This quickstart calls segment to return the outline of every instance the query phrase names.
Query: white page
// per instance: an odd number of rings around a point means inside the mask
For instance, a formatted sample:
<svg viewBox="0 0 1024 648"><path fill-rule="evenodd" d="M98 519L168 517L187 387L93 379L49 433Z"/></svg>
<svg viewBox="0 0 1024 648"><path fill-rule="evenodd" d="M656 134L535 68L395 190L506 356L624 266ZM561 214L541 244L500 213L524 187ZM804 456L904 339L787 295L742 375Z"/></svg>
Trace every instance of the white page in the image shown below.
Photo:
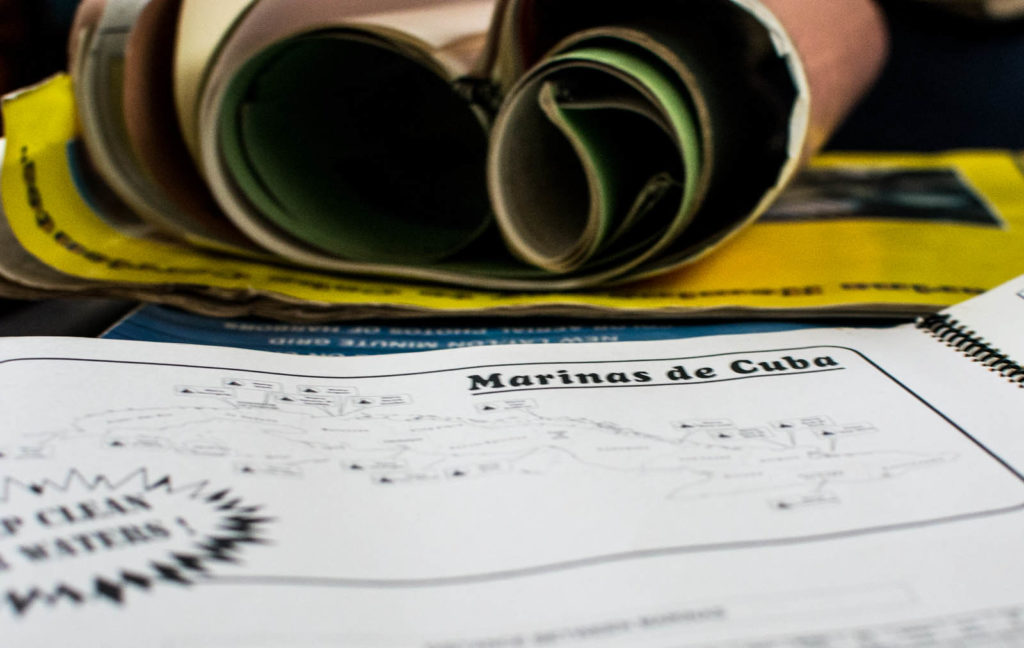
<svg viewBox="0 0 1024 648"><path fill-rule="evenodd" d="M986 293L947 310L951 319L963 325L966 330L975 331L989 345L1020 362L1024 361L1024 275L1008 282Z"/></svg>
<svg viewBox="0 0 1024 648"><path fill-rule="evenodd" d="M827 645L928 645L988 633L1024 642L1024 514L1024 412L1020 390L907 325L890 331L831 329L647 343L483 348L364 358L311 358L205 347L91 340L0 340L2 511L0 518L0 610L7 646L54 646L88 637L88 645L241 648L343 646L790 646L812 634ZM935 643L907 643L927 631Z"/></svg>

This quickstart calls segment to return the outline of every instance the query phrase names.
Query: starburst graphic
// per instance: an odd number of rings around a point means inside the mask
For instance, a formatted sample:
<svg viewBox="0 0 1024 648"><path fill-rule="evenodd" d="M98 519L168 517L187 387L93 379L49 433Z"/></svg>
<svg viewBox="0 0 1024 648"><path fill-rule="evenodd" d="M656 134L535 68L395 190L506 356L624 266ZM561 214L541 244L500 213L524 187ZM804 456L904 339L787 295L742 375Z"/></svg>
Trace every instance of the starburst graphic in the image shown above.
<svg viewBox="0 0 1024 648"><path fill-rule="evenodd" d="M8 477L0 482L0 604L16 617L25 616L36 608L104 602L123 606L133 594L152 592L158 585L191 586L213 576L219 566L239 563L246 546L269 543L264 533L272 519L231 489L217 488L207 480L178 483L168 475L155 476L140 468L119 479L104 475L88 476L74 469L58 479L25 480Z"/></svg>

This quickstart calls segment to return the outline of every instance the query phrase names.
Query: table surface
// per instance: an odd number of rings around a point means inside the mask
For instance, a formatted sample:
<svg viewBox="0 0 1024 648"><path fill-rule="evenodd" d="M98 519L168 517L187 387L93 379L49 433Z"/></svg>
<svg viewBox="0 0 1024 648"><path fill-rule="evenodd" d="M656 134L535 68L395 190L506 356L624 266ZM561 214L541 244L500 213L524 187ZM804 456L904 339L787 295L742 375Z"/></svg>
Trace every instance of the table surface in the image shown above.
<svg viewBox="0 0 1024 648"><path fill-rule="evenodd" d="M8 300L0 300L0 336L74 336L95 337L102 333L136 306L132 301L93 299L55 299L35 302Z"/></svg>

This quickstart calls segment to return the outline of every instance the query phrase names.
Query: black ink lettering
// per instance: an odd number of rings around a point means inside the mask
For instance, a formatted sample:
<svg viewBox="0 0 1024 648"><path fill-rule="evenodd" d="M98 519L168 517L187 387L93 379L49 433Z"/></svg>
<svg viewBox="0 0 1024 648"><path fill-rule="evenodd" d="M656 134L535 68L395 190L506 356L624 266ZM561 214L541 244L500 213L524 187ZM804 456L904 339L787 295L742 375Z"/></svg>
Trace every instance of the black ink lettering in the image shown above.
<svg viewBox="0 0 1024 648"><path fill-rule="evenodd" d="M733 372L746 375L749 374L756 373L757 369L750 360L742 359L730 363L730 368Z"/></svg>
<svg viewBox="0 0 1024 648"><path fill-rule="evenodd" d="M702 380L711 379L716 377L716 373L714 369L710 367L703 367L696 370L695 374L697 378Z"/></svg>
<svg viewBox="0 0 1024 648"><path fill-rule="evenodd" d="M692 377L683 366L679 365L668 371L667 376L669 380L678 381L687 381L692 379Z"/></svg>
<svg viewBox="0 0 1024 648"><path fill-rule="evenodd" d="M471 382L470 391L476 391L482 389L499 389L504 387L500 373L494 373L485 378L478 375L468 376Z"/></svg>
<svg viewBox="0 0 1024 648"><path fill-rule="evenodd" d="M18 547L19 551L28 559L33 562L46 560L50 557L44 546L36 544L37 545L22 545Z"/></svg>
<svg viewBox="0 0 1024 648"><path fill-rule="evenodd" d="M800 370L807 369L810 364L807 360L795 358L791 356L786 356L782 359L788 363L791 368L796 370Z"/></svg>
<svg viewBox="0 0 1024 648"><path fill-rule="evenodd" d="M12 537L17 534L24 521L20 517L14 516L12 517L0 518L0 536L7 537Z"/></svg>
<svg viewBox="0 0 1024 648"><path fill-rule="evenodd" d="M164 539L170 537L170 532L159 522L151 522L144 525L145 531L150 534L151 537L155 539Z"/></svg>
<svg viewBox="0 0 1024 648"><path fill-rule="evenodd" d="M533 382L530 376L522 375L517 375L512 377L509 381L509 385L513 387L528 387L533 385Z"/></svg>

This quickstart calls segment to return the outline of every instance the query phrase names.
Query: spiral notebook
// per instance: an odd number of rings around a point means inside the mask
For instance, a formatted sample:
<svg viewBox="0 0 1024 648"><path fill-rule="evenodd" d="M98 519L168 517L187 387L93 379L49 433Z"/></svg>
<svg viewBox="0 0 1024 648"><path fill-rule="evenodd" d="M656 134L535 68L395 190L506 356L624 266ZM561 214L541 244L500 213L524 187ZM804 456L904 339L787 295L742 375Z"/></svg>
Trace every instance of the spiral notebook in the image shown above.
<svg viewBox="0 0 1024 648"><path fill-rule="evenodd" d="M0 607L5 643L21 647L58 645L86 637L96 645L242 648L352 646L459 648L490 646L690 646L711 647L1023 645L1024 637L1024 405L1024 277L930 319L888 329L818 329L647 342L482 347L352 358L307 357L236 349L127 341L36 338L0 340Z"/></svg>

